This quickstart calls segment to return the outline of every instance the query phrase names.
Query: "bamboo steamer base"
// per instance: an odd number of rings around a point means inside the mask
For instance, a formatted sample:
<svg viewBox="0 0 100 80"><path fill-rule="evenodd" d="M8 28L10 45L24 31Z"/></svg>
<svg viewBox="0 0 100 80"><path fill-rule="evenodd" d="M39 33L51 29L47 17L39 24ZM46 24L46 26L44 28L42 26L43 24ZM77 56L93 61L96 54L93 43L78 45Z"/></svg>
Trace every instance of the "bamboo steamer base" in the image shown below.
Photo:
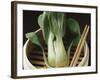
<svg viewBox="0 0 100 80"><path fill-rule="evenodd" d="M35 66L36 68L41 69L41 68L48 68L46 66L43 58L43 54L42 51L39 51L39 50L34 49L34 47L32 44L28 39L27 43L24 45L24 53L25 55L24 55L25 57L24 57L25 59L24 59L24 67L29 65L29 68L28 69L30 69L31 68L32 69L32 66ZM79 66L81 64L83 58L83 60L85 55L84 55L84 51L81 52L81 54L78 60L76 66ZM70 61L69 61L69 65L71 63L71 61L74 55L74 52L75 52L75 48L72 48L71 53L70 53ZM87 63L84 64L88 65L88 58L90 58L88 57L90 55L86 56L87 57L87 60L86 60ZM45 49L46 52L45 52L46 53L46 57L47 57L47 49ZM27 63L29 63L28 65ZM26 59L26 58L28 58ZM26 57L27 56L27 57ZM84 65L83 65L84 66ZM30 67L31 66L31 67ZM26 69L26 68L25 69Z"/></svg>
<svg viewBox="0 0 100 80"><path fill-rule="evenodd" d="M28 58L31 64L38 68L46 68L46 67L43 57L42 52L36 51L38 52L32 52L29 57L30 58ZM76 65L77 66L82 60L84 56L85 55L81 54ZM70 58L70 62L71 62L73 55L73 53L71 53ZM70 64L70 63L69 62L69 64Z"/></svg>

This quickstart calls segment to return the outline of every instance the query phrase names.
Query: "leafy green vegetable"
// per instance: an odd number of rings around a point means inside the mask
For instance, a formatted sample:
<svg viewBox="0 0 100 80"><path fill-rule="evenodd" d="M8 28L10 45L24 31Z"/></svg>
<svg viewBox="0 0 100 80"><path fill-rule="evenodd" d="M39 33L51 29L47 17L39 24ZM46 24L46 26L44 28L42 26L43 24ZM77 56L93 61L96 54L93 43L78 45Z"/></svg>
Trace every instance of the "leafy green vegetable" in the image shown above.
<svg viewBox="0 0 100 80"><path fill-rule="evenodd" d="M38 18L38 23L40 27L40 28L42 31L44 40L45 40L48 47L48 57L46 58L44 49L43 48L41 44L37 35L36 36L36 32L27 33L26 36L29 39L35 44L41 47L42 51L43 51L43 55L45 63L47 67L60 67L69 66L69 62L70 52L72 46L77 46L78 43L80 38L80 29L79 24L75 19L69 18L67 19L65 15L65 13L53 12L43 12ZM67 50L66 52L66 48L67 46ZM66 46L65 44L66 42Z"/></svg>

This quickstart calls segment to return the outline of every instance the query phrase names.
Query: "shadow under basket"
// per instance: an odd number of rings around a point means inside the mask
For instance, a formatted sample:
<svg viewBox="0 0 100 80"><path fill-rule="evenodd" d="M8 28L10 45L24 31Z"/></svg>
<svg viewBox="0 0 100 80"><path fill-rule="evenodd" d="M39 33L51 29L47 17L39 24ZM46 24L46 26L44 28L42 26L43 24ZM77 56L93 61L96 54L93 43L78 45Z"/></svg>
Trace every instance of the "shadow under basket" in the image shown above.
<svg viewBox="0 0 100 80"><path fill-rule="evenodd" d="M34 69L47 68L44 61L43 56L43 55L42 51L35 49L35 47L30 40L27 40L24 46L24 50L23 57L24 55L23 59L24 63L23 61L23 68L26 69ZM87 44L85 41L85 44L79 58L77 62L76 67L81 66L88 66L89 60L89 49ZM71 50L69 64L70 64L73 57L74 56L75 48L72 48ZM46 57L47 55L47 48L45 49L46 53Z"/></svg>

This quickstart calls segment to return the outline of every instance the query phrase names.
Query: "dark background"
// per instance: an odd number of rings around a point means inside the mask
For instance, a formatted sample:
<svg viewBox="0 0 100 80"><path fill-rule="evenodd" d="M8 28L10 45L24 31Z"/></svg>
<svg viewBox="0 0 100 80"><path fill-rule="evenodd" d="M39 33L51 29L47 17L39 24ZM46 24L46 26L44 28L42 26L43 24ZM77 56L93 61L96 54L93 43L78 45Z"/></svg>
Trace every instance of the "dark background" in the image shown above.
<svg viewBox="0 0 100 80"><path fill-rule="evenodd" d="M26 33L34 31L40 28L39 27L39 26L37 22L38 22L38 16L43 12L41 11L37 11L23 10L23 44L24 46L25 42L27 39L25 36ZM91 25L91 15L86 13L87 14L83 13L66 13L67 17L68 18L72 18L76 19L79 23L81 31L82 34L82 30L83 31L86 24L88 24L90 27ZM88 44L90 52L91 50L91 39L90 41L91 37L91 32L89 31L87 38L87 42ZM89 64L90 66L90 62L91 62L89 59ZM91 26L90 28L91 31ZM90 53L91 55L91 52Z"/></svg>

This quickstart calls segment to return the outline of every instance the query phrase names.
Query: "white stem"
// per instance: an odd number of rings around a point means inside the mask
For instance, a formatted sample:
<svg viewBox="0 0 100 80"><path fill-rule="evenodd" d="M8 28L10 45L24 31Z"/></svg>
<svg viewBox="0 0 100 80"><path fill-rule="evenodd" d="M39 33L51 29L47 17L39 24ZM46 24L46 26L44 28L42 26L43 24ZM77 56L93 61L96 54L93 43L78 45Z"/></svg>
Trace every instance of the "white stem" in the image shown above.
<svg viewBox="0 0 100 80"><path fill-rule="evenodd" d="M55 59L56 57L55 52L53 38L54 40L54 34L53 36L52 32L50 32L48 40L48 62L50 66L54 67L55 65Z"/></svg>
<svg viewBox="0 0 100 80"><path fill-rule="evenodd" d="M67 54L64 46L63 41L61 37L56 37L55 45L56 59L56 67L61 67L68 66L69 62L68 57L68 52Z"/></svg>

